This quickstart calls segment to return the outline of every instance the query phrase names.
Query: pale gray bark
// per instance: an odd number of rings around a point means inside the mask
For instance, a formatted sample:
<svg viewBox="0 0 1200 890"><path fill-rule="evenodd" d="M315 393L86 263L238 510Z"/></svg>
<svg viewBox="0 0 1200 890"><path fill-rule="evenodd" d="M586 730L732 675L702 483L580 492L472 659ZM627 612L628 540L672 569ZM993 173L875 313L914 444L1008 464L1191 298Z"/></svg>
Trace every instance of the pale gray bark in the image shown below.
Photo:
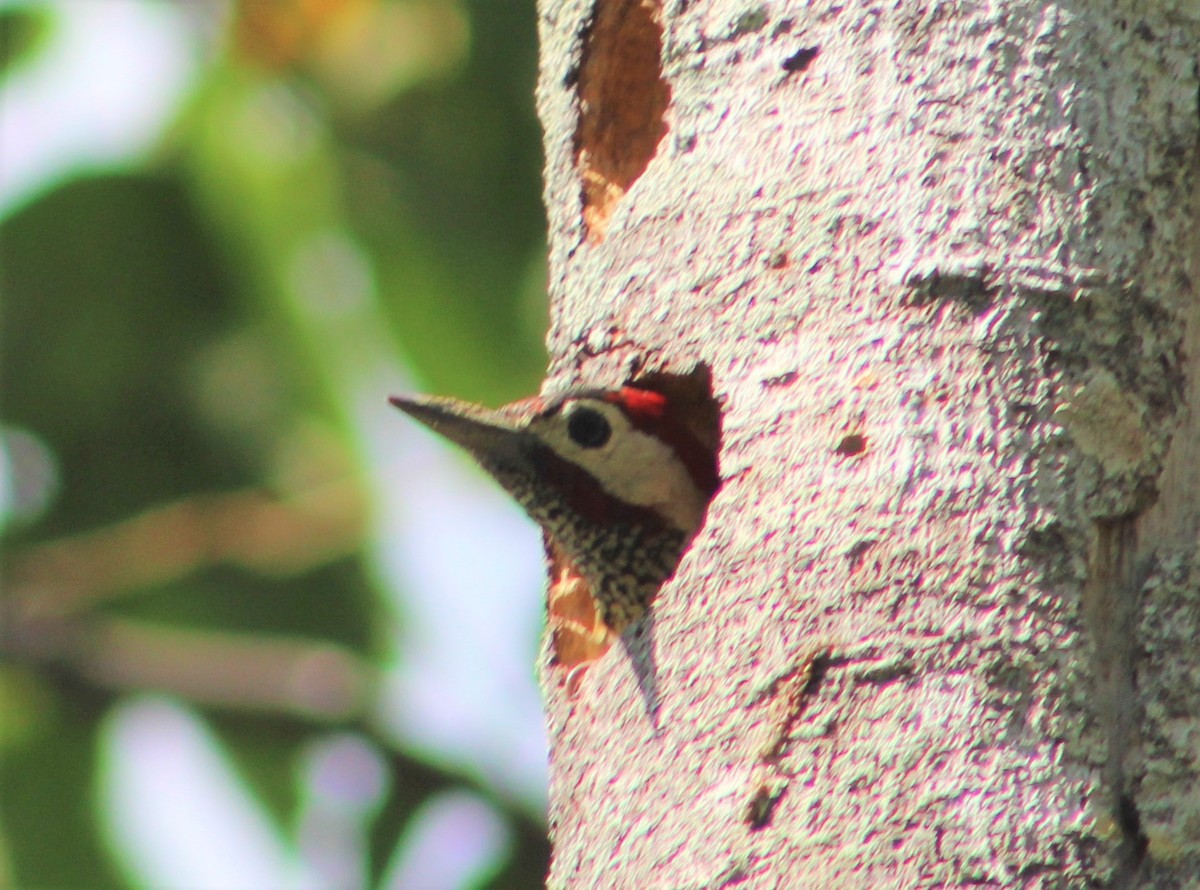
<svg viewBox="0 0 1200 890"><path fill-rule="evenodd" d="M546 132L552 308L550 389L576 380L616 384L639 368L684 372L702 362L723 405L722 488L694 545L654 606L652 643L662 710L654 727L625 648L614 647L571 687L546 670L552 749L553 887L674 887L1195 886L1200 869L1200 116L1200 7L1194 2L815 3L689 0L542 0L539 105ZM645 21L661 23L661 89L623 49L647 37ZM606 156L637 148L657 115L668 128L651 161ZM579 115L618 115L603 103L625 104L614 137ZM803 670L823 646L831 651L810 684ZM597 210L607 169L624 179Z"/></svg>

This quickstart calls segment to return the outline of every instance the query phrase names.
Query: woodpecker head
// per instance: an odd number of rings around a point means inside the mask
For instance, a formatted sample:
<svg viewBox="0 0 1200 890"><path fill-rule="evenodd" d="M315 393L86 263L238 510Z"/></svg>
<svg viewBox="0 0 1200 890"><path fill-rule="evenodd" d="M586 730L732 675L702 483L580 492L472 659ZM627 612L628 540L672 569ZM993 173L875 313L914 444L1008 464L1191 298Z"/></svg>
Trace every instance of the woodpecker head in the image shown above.
<svg viewBox="0 0 1200 890"><path fill-rule="evenodd" d="M656 589L672 573L685 543L698 528L718 480L713 449L702 444L664 394L649 389L629 386L616 390L578 389L549 398L534 397L494 410L448 398L391 398L394 405L468 451L522 506L565 553L588 581L606 624L618 631L641 614Z"/></svg>

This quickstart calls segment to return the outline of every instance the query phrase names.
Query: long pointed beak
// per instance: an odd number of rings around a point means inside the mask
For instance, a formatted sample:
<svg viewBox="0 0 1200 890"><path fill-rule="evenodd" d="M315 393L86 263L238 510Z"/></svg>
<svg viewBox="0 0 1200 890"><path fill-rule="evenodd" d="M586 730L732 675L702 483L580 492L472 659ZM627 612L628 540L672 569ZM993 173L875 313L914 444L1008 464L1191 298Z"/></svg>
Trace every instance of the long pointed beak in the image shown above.
<svg viewBox="0 0 1200 890"><path fill-rule="evenodd" d="M519 454L522 429L502 412L452 398L420 396L411 397L391 396L388 401L393 405L447 439L460 446L485 463L514 458Z"/></svg>

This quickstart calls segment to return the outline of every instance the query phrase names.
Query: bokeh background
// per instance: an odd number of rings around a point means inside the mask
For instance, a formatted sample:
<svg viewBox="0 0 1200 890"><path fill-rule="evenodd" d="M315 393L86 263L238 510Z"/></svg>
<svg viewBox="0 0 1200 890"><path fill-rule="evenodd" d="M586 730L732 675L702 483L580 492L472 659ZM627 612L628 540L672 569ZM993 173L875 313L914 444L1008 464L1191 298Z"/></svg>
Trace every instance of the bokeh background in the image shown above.
<svg viewBox="0 0 1200 890"><path fill-rule="evenodd" d="M534 670L543 605L538 533L479 473L385 404L388 392L426 390L497 404L535 391L544 368L545 286L540 137L532 100L537 46L533 0L78 0L1 3L0 14L0 886L31 888L537 887L545 872L545 744Z"/></svg>

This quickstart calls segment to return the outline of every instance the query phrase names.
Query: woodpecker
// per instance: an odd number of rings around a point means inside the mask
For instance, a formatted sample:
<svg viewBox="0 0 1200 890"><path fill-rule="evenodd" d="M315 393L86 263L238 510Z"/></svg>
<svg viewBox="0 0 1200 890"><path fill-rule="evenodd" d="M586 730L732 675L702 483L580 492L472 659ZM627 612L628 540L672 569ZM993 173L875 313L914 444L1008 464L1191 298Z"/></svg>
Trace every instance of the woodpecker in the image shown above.
<svg viewBox="0 0 1200 890"><path fill-rule="evenodd" d="M643 615L660 585L673 573L684 547L698 529L718 481L714 449L703 444L665 394L649 388L632 385L613 390L575 389L550 397L530 397L495 410L445 397L391 397L390 403L464 449L522 506L580 573L594 597L601 621L616 634Z"/></svg>

